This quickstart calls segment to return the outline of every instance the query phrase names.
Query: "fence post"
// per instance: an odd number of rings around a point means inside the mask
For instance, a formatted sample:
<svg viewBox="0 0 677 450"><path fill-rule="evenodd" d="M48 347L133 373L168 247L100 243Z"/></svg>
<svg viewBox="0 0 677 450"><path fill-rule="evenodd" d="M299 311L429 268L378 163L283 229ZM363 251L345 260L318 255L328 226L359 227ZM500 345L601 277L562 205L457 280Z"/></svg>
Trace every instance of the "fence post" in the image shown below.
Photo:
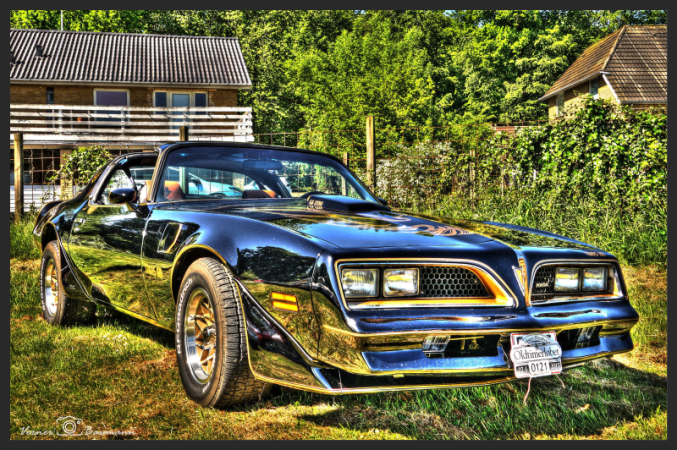
<svg viewBox="0 0 677 450"><path fill-rule="evenodd" d="M65 201L66 200L70 200L74 195L74 189L73 180L69 180L63 176L59 181L60 185L60 199ZM68 159L72 153L72 150L60 150L60 166L62 167L66 164Z"/></svg>
<svg viewBox="0 0 677 450"><path fill-rule="evenodd" d="M343 197L348 195L347 188L347 183L346 179L342 177L342 193ZM343 162L346 167L349 167L349 155L346 151L343 154Z"/></svg>
<svg viewBox="0 0 677 450"><path fill-rule="evenodd" d="M188 127L186 126L181 126L179 129L179 142L188 142L189 140L189 134Z"/></svg>
<svg viewBox="0 0 677 450"><path fill-rule="evenodd" d="M15 208L14 222L18 224L24 212L24 203L23 199L24 193L24 173L23 169L24 164L23 151L23 133L16 133L14 136L14 162Z"/></svg>
<svg viewBox="0 0 677 450"><path fill-rule="evenodd" d="M373 116L368 116L366 120L366 136L367 158L367 184L372 191L375 191L377 183L376 182L376 173L375 150L375 141L374 118Z"/></svg>

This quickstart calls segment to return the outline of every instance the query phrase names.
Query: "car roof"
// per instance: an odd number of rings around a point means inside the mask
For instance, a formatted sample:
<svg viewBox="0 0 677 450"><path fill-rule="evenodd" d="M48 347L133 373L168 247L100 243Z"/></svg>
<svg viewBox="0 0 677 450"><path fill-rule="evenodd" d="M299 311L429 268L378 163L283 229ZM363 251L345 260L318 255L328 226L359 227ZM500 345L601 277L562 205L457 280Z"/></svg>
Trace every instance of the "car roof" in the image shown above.
<svg viewBox="0 0 677 450"><path fill-rule="evenodd" d="M273 150L320 155L328 157L342 163L342 161L337 157L331 154L308 150L282 146L267 145L247 143L229 142L175 142L177 143L163 145L157 148L156 152L160 154L172 149L187 147L219 147L242 148L248 148L266 150Z"/></svg>

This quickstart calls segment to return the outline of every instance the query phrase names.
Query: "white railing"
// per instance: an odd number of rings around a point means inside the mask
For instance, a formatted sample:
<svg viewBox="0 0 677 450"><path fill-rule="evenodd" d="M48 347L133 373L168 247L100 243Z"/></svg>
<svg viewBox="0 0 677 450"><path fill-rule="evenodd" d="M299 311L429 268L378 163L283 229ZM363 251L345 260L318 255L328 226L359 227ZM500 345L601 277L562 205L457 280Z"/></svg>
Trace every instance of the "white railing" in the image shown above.
<svg viewBox="0 0 677 450"><path fill-rule="evenodd" d="M236 107L202 107L181 108L80 106L19 104L10 104L10 141L13 141L13 133L24 133L24 141L81 141L90 142L99 141L128 142L132 141L155 142L173 142L179 139L179 126L189 126L189 141L238 142L254 142L253 133L252 108Z"/></svg>

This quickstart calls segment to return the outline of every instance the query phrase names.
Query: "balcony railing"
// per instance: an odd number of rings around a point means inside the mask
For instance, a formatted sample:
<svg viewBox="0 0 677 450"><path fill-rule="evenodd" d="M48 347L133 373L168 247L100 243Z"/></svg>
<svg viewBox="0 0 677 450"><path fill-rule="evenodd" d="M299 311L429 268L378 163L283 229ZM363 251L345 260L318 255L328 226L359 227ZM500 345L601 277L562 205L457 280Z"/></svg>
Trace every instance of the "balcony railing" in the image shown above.
<svg viewBox="0 0 677 450"><path fill-rule="evenodd" d="M189 127L190 141L225 142L254 142L253 134L252 109L241 107L194 107L188 108L83 106L20 104L10 104L10 142L14 133L23 133L25 141L93 142L97 141L120 142L140 141L145 142L173 142L179 139L179 127Z"/></svg>

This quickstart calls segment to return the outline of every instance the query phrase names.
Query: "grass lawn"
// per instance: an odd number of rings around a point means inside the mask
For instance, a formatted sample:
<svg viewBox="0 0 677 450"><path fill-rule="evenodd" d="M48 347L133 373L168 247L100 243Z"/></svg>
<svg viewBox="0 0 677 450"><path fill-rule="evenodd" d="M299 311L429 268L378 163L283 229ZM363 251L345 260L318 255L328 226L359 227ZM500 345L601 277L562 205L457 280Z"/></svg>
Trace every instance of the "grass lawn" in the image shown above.
<svg viewBox="0 0 677 450"><path fill-rule="evenodd" d="M338 397L317 395L285 389L270 400L225 411L202 409L185 397L179 378L171 334L133 319L116 319L103 314L94 326L65 329L50 328L41 318L37 260L10 259L10 439L59 438L22 434L22 430L57 432L56 419L67 416L79 418L95 430L134 431L136 439L562 439L667 439L667 269L657 266L624 269L631 299L642 318L633 331L636 348L634 352L592 362L563 374L564 389L555 377L534 379L526 407L522 404L528 386L526 381L489 387Z"/></svg>

